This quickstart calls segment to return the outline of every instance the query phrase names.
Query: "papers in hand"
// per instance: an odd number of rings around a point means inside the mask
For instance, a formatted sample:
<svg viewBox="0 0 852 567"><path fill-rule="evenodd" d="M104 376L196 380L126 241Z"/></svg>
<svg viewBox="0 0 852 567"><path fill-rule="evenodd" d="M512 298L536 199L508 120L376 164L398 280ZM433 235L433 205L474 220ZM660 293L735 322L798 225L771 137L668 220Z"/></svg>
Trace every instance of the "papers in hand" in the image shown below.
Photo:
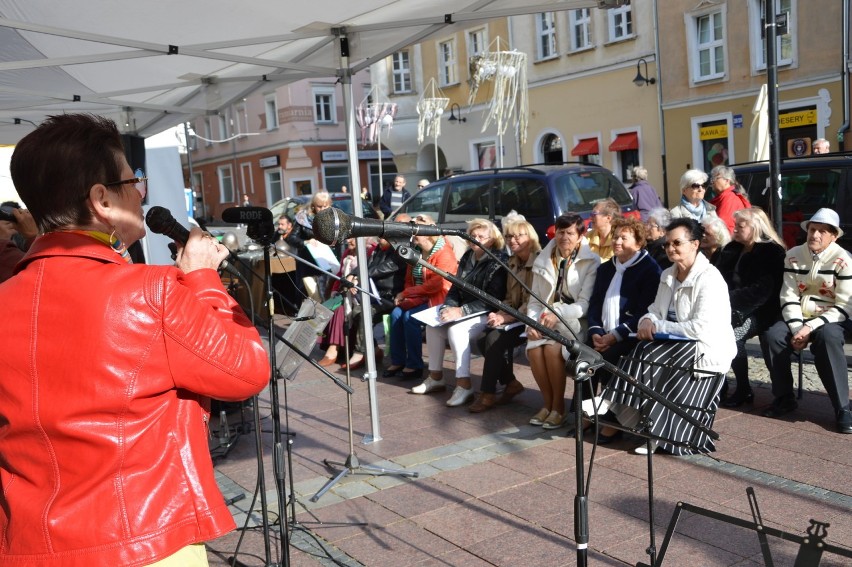
<svg viewBox="0 0 852 567"><path fill-rule="evenodd" d="M484 315L487 311L482 311L462 316L451 321L442 321L440 318L440 310L443 306L442 304L441 306L431 307L416 313L412 314L412 317L431 327L437 327L461 321L470 318Z"/></svg>

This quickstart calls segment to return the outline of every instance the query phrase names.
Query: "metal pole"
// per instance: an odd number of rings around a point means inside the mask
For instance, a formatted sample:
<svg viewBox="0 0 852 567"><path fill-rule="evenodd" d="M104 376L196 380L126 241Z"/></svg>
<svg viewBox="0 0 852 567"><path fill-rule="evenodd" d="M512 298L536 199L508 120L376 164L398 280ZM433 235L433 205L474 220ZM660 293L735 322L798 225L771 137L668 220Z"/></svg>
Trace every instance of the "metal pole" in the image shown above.
<svg viewBox="0 0 852 567"><path fill-rule="evenodd" d="M362 216L361 186L355 127L351 71L349 67L349 54L348 39L345 33L340 33L338 40L340 48L340 78L343 96L350 181L353 187L352 193L353 211L356 216ZM376 386L377 373L376 369L372 319L371 297L363 290L360 297L363 308L362 319L366 349L365 355L367 372L363 376L368 382L372 434L365 437L365 444L382 440L380 433ZM364 238L358 238L356 245L359 281L366 287L369 280L367 268L368 264ZM381 165L381 146L379 142L379 162ZM381 122L378 126L380 132Z"/></svg>
<svg viewBox="0 0 852 567"><path fill-rule="evenodd" d="M660 61L658 11L658 0L654 0L653 5L655 40L655 62L657 78L656 86L657 90L658 106L658 118L660 134L660 140L661 162L663 185L663 203L666 208L669 208L669 198L667 178L667 160L666 139L665 124L663 108L663 97L662 86L663 82L662 71L662 66Z"/></svg>
<svg viewBox="0 0 852 567"><path fill-rule="evenodd" d="M769 194L770 214L774 227L779 234L783 233L781 202L780 141L778 106L777 64L776 43L777 33L775 7L775 0L765 0L765 27L768 106L770 163L769 168Z"/></svg>
<svg viewBox="0 0 852 567"><path fill-rule="evenodd" d="M187 158L189 181L190 187L193 193L193 199L194 197L194 177L193 164L191 154L191 147L189 128L187 122L184 122L184 130L187 154ZM201 197L201 214L200 216L206 220L207 213L203 187L199 188L199 193Z"/></svg>

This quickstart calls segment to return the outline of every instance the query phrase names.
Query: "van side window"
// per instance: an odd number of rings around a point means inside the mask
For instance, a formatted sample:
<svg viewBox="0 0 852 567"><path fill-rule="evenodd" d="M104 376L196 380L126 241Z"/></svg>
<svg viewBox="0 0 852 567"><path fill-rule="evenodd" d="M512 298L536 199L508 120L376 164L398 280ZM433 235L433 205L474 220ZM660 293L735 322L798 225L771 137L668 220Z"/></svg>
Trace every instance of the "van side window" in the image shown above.
<svg viewBox="0 0 852 567"><path fill-rule="evenodd" d="M504 178L497 181L497 190L495 196L495 209L498 218L502 218L514 210L528 219L542 217L548 217L552 215L548 192L546 185L538 180L521 178Z"/></svg>
<svg viewBox="0 0 852 567"><path fill-rule="evenodd" d="M555 196L558 202L563 208L562 212L582 212L592 209L596 202L611 197L622 207L632 204L632 198L620 182L610 172L595 171L591 172L571 173L560 177L555 184Z"/></svg>
<svg viewBox="0 0 852 567"><path fill-rule="evenodd" d="M401 207L400 212L404 212L412 217L424 213L432 217L436 222L440 222L440 215L443 195L446 188L446 184L437 184L424 189L411 198L408 203Z"/></svg>
<svg viewBox="0 0 852 567"><path fill-rule="evenodd" d="M477 216L488 219L492 217L489 191L491 184L490 180L459 181L452 181L449 190L447 208L444 222L465 221Z"/></svg>

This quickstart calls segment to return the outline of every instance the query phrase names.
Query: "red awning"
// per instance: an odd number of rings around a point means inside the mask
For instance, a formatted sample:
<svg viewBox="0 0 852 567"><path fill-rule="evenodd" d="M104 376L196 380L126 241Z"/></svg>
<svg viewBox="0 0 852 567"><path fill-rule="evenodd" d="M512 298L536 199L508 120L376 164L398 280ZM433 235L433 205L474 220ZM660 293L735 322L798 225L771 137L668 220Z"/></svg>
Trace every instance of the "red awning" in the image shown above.
<svg viewBox="0 0 852 567"><path fill-rule="evenodd" d="M594 155L600 153L599 148L598 140L594 138L592 139L586 139L580 140L576 146L571 151L571 155L576 156Z"/></svg>
<svg viewBox="0 0 852 567"><path fill-rule="evenodd" d="M614 141L610 144L609 149L610 151L615 152L630 150L639 150L638 133L632 132L628 133L619 134Z"/></svg>

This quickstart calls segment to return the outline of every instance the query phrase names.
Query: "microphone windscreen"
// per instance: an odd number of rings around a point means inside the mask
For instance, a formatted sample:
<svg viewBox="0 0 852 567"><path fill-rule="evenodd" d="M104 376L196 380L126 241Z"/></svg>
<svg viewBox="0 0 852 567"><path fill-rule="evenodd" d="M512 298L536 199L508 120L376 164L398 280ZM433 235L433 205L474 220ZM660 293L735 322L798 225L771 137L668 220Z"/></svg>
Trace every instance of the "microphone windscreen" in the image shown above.
<svg viewBox="0 0 852 567"><path fill-rule="evenodd" d="M148 211L145 218L147 226L154 232L158 234L164 234L173 224L175 220L170 211L164 207L158 206L153 206Z"/></svg>
<svg viewBox="0 0 852 567"><path fill-rule="evenodd" d="M328 245L333 245L347 239L351 233L352 220L350 216L337 209L331 207L322 210L315 214L312 226L314 237L321 242Z"/></svg>

